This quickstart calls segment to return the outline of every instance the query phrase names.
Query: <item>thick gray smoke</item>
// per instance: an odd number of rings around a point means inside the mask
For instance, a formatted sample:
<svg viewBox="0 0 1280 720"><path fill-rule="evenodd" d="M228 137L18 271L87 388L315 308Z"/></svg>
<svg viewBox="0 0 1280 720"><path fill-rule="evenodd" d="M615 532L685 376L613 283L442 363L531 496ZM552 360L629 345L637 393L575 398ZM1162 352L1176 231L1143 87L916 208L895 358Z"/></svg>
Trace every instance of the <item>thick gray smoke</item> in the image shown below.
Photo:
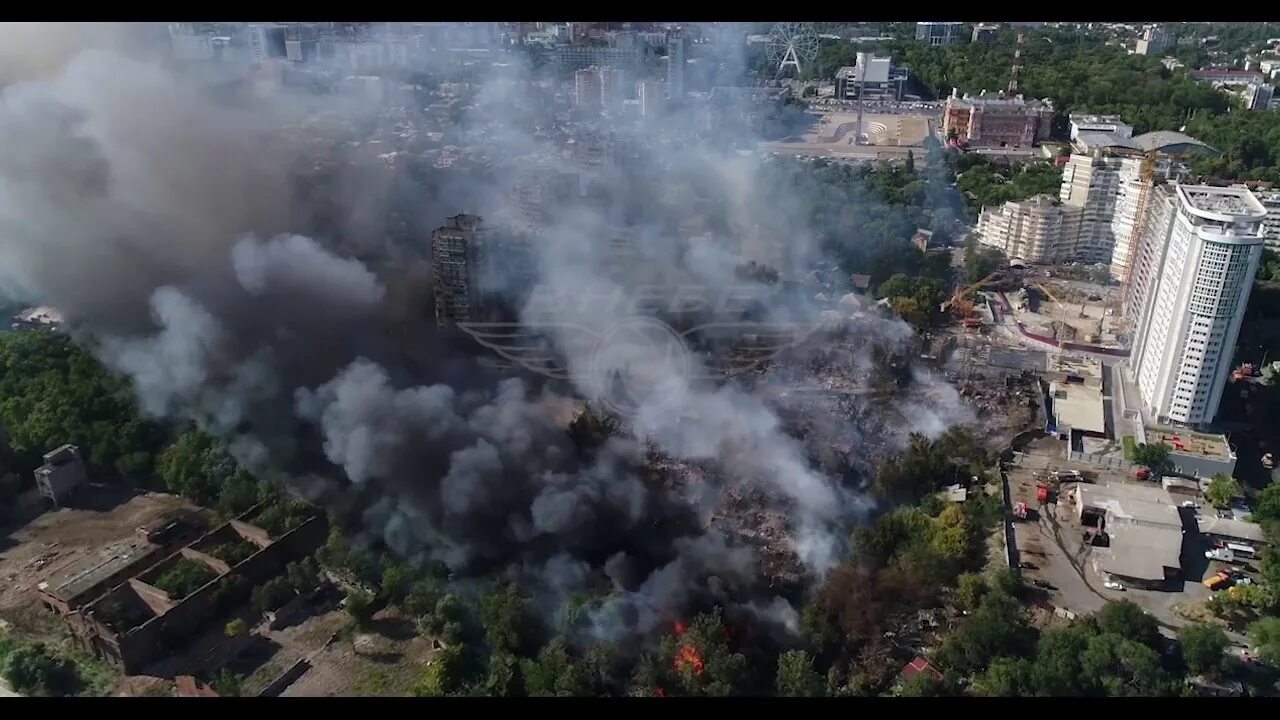
<svg viewBox="0 0 1280 720"><path fill-rule="evenodd" d="M314 146L358 141L376 113L349 98L286 89L259 93L252 82L210 84L153 58L122 55L124 29L70 32L59 26L29 26L1 47L15 76L0 98L0 279L11 294L61 309L110 366L133 378L144 411L160 418L193 421L228 441L243 463L289 472L299 491L323 503L360 504L369 533L406 557L439 559L461 573L498 569L528 582L549 604L605 581L614 592L591 616L595 634L645 632L697 594L728 598L759 583L756 552L711 522L728 494L748 493L789 520L789 552L816 576L835 564L848 529L870 506L858 488L816 470L767 403L744 386L721 381L700 343L740 334L744 306L754 303L767 323L812 326L820 309L807 299L782 298L777 287L741 280L734 269L749 259L771 265L791 280L822 261L807 200L786 186L766 186L759 159L713 149L689 136L705 123L700 109L675 110L661 122L595 129L635 155L586 164L553 148L547 118L529 98L550 93L513 54L478 84L449 141L481 151L495 163L490 173L437 173L431 193L388 166L387 149L341 156L317 182ZM458 211L479 212L494 227L531 223L511 195L529 167L574 173L574 187L529 231L526 287L499 277L494 286L527 325L542 327L564 365L563 382L492 370L433 329L427 306L405 309L397 292L423 261L425 237L393 240L386 217L400 213L434 228ZM588 450L571 441L559 412L567 396L608 404L620 381L627 387L629 434ZM921 428L935 434L963 417L955 391L920 379L928 394L916 401ZM903 344L905 324L868 315L856 327L861 346ZM739 595L758 612L794 627L795 615L786 602L767 592ZM654 452L682 466L695 479L669 484L646 469ZM705 205L712 223L683 227L691 202ZM739 46L728 45L722 67L742 67ZM386 116L412 125L412 107ZM613 254L617 238L627 238L625 261ZM884 432L896 443L913 427ZM318 116L340 130L317 130Z"/></svg>

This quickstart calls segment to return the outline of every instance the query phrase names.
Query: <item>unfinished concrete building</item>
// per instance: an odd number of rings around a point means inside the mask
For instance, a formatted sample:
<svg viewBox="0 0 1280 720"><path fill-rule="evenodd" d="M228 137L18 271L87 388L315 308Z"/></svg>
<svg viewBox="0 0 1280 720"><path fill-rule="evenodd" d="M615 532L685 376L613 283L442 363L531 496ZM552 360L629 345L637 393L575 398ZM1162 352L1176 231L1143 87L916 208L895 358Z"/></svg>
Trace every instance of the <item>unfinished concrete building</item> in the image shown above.
<svg viewBox="0 0 1280 720"><path fill-rule="evenodd" d="M447 219L445 225L433 231L431 238L431 250L436 321L438 325L449 325L458 322L466 322L471 319L472 305L473 269L470 262L472 246L484 232L482 217L474 215L460 214Z"/></svg>
<svg viewBox="0 0 1280 720"><path fill-rule="evenodd" d="M73 639L87 651L134 674L205 632L216 619L248 600L253 588L284 574L287 564L311 554L325 541L328 531L327 519L320 513L298 518L275 534L254 523L265 510L260 505L169 554L157 553L146 544L136 543L111 555L111 559L55 587L52 582L40 590L41 601L67 619Z"/></svg>
<svg viewBox="0 0 1280 720"><path fill-rule="evenodd" d="M35 479L39 493L52 501L55 506L64 504L79 486L87 482L87 473L78 446L66 444L44 455L44 464L35 470Z"/></svg>

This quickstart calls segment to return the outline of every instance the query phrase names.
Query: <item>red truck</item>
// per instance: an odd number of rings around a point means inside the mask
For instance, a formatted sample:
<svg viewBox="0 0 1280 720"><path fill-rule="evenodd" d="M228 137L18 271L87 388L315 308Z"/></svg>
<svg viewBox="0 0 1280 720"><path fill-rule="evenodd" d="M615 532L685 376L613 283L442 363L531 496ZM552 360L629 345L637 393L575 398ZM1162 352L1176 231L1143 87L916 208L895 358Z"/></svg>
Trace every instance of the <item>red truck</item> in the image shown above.
<svg viewBox="0 0 1280 720"><path fill-rule="evenodd" d="M1047 484L1043 483L1037 483L1037 502L1044 504L1049 501L1050 494L1050 490Z"/></svg>

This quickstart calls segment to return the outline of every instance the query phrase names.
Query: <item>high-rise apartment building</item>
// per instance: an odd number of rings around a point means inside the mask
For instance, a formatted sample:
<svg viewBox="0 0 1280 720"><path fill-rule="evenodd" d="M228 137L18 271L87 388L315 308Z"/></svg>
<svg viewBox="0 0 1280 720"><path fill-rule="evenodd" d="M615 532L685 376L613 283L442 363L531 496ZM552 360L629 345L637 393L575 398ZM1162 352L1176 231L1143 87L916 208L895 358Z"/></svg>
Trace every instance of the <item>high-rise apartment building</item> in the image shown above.
<svg viewBox="0 0 1280 720"><path fill-rule="evenodd" d="M1068 247L1078 231L1080 213L1078 208L1059 205L1048 195L1041 195L1025 201L1009 202L981 212L975 232L980 244L1000 250L1007 258L1032 263L1053 263L1064 258L1064 247Z"/></svg>
<svg viewBox="0 0 1280 720"><path fill-rule="evenodd" d="M638 46L623 47L578 44L556 45L555 52L557 66L563 71L570 71L592 66L608 66L623 69L634 70L640 65L644 55L644 49Z"/></svg>
<svg viewBox="0 0 1280 720"><path fill-rule="evenodd" d="M685 93L685 47L686 39L681 33L671 33L667 39L667 85L668 99L681 100Z"/></svg>
<svg viewBox="0 0 1280 720"><path fill-rule="evenodd" d="M1133 277L1124 310L1133 327L1133 345L1129 361L1144 408L1161 423L1196 426L1214 421L1229 373L1232 355L1263 248L1263 225L1268 211L1247 189L1170 184L1153 187Z"/></svg>
<svg viewBox="0 0 1280 720"><path fill-rule="evenodd" d="M1259 190L1254 193L1267 211L1267 217L1264 223L1264 243L1266 248L1274 252L1280 253L1280 189Z"/></svg>
<svg viewBox="0 0 1280 720"><path fill-rule="evenodd" d="M643 80L637 83L637 92L641 116L647 119L660 116L665 105L666 90L663 84L656 80Z"/></svg>
<svg viewBox="0 0 1280 720"><path fill-rule="evenodd" d="M1162 56L1172 43L1173 39L1162 25L1155 24L1144 27L1143 37L1136 42L1135 53L1140 55L1155 56Z"/></svg>
<svg viewBox="0 0 1280 720"><path fill-rule="evenodd" d="M1123 277L1130 252L1130 245L1135 226L1142 185L1141 174L1144 157L1135 154L1113 155L1096 152L1088 154L1073 154L1063 169L1060 199L1064 206L1078 208L1081 214L1078 236L1063 249L1063 257L1086 263L1110 263L1113 277ZM1153 165L1154 179L1180 179L1185 171L1184 164L1159 156Z"/></svg>
<svg viewBox="0 0 1280 720"><path fill-rule="evenodd" d="M431 252L433 272L433 287L437 325L447 325L471 320L475 288L473 258L473 247L483 239L484 231L482 218L474 215L461 214L447 219L445 225L433 231L431 238Z"/></svg>
<svg viewBox="0 0 1280 720"><path fill-rule="evenodd" d="M964 22L916 22L916 39L926 43L931 46L939 46L960 43L966 39Z"/></svg>
<svg viewBox="0 0 1280 720"><path fill-rule="evenodd" d="M603 108L603 92L601 72L599 67L589 67L575 71L575 84L574 103L576 107L593 110Z"/></svg>

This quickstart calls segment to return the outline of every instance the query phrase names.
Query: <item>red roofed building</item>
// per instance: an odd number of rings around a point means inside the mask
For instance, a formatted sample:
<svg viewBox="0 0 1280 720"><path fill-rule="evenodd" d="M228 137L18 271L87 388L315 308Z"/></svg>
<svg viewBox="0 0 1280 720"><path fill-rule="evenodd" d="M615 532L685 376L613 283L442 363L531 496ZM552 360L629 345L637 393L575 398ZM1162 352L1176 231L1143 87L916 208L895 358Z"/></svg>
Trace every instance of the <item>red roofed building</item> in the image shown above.
<svg viewBox="0 0 1280 720"><path fill-rule="evenodd" d="M1260 83L1265 81L1265 76L1260 72L1229 68L1206 68L1191 71L1191 75L1195 80L1242 83Z"/></svg>
<svg viewBox="0 0 1280 720"><path fill-rule="evenodd" d="M943 675L923 657L917 656L914 660L904 666L901 671L901 676L905 681L909 681L919 674L924 673L939 681L943 681Z"/></svg>

